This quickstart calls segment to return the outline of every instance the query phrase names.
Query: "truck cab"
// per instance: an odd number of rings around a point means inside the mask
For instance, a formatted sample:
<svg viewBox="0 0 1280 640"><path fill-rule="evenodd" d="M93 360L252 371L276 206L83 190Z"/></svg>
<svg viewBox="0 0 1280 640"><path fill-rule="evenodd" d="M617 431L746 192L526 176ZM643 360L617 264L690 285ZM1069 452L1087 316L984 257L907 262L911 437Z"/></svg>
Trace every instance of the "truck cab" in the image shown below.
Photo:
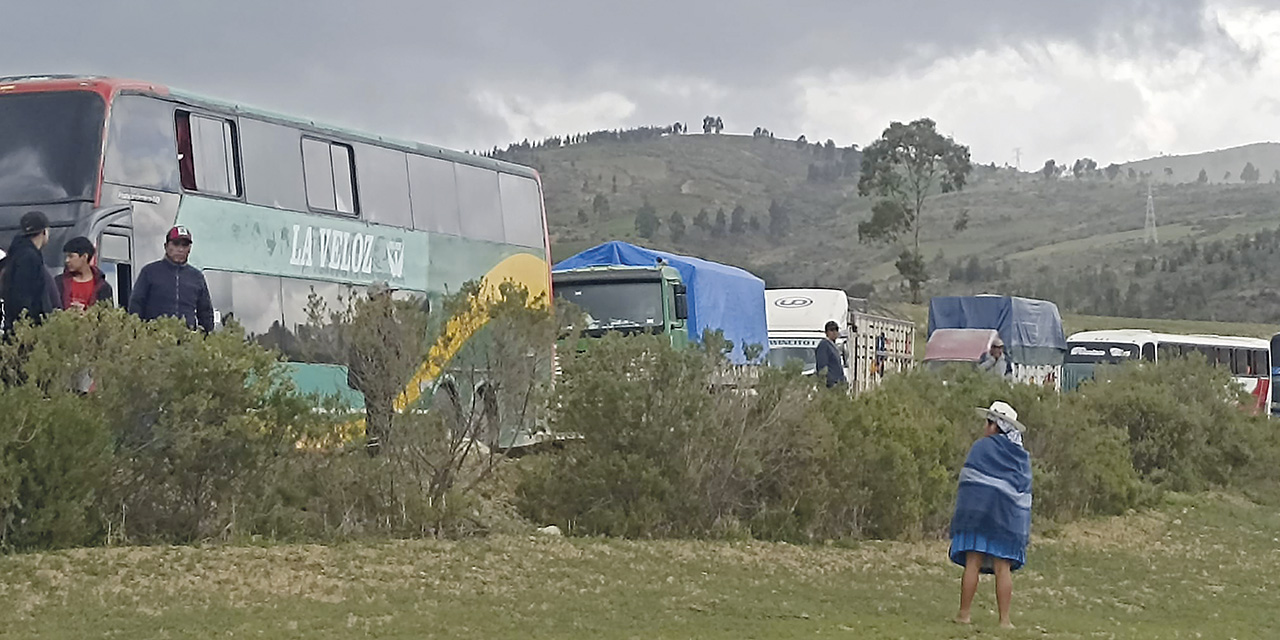
<svg viewBox="0 0 1280 640"><path fill-rule="evenodd" d="M598 338L609 332L619 332L625 334L647 333L669 336L673 347L682 348L688 344L688 302L686 288L678 271L670 266L639 267L610 265L585 267L553 273L553 290L556 301L572 303L585 314L586 325L582 329L583 337Z"/></svg>
<svg viewBox="0 0 1280 640"><path fill-rule="evenodd" d="M848 345L852 316L845 291L817 289L772 289L766 291L766 315L768 326L769 350L766 361L770 366L783 367L794 361L799 361L803 375L814 375L816 368L815 349L825 337L824 326L829 320L840 324L840 334L836 344L843 357L846 380L854 380Z"/></svg>

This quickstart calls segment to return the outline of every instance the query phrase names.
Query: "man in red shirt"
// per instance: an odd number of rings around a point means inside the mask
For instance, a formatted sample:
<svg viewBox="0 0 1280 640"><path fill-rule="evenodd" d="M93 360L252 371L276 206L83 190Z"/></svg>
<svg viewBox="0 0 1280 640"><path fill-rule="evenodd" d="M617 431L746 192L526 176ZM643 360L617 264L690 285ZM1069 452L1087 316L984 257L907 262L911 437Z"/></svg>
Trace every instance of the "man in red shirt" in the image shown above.
<svg viewBox="0 0 1280 640"><path fill-rule="evenodd" d="M101 271L91 264L96 249L90 240L84 237L75 237L66 242L63 249L65 256L65 271L55 280L63 309L83 310L101 301L111 305L113 294L112 288Z"/></svg>

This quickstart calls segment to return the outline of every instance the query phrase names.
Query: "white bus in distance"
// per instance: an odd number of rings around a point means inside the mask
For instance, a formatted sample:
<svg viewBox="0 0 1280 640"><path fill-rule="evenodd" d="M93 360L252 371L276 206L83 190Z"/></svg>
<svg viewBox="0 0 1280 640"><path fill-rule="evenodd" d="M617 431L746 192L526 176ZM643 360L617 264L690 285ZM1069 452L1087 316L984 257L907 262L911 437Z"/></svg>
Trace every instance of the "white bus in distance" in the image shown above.
<svg viewBox="0 0 1280 640"><path fill-rule="evenodd" d="M1119 364L1129 360L1156 362L1165 358L1177 358L1199 353L1212 364L1228 368L1242 388L1256 398L1255 409L1267 415L1271 413L1270 390L1271 358L1269 341L1255 338L1232 336L1168 334L1136 329L1079 332L1068 337L1068 349L1063 367L1062 386L1063 391L1074 390L1083 380L1093 379L1097 365Z"/></svg>

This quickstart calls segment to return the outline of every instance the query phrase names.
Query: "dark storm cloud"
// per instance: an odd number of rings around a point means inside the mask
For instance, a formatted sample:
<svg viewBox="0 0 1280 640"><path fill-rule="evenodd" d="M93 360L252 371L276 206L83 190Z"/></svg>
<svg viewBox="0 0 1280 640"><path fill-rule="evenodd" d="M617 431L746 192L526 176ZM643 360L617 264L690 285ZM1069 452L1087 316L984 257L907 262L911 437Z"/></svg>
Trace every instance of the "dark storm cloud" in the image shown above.
<svg viewBox="0 0 1280 640"><path fill-rule="evenodd" d="M688 111L707 97L668 95L649 86L656 77L704 78L728 91L711 109L752 100L743 117L784 119L794 114L786 82L800 74L842 68L870 76L991 45L1016 46L1050 40L1067 40L1098 50L1194 45L1214 32L1203 20L1203 0L1074 0L1070 2L905 0L817 0L784 2L652 0L646 3L578 0L438 2L228 1L203 3L145 0L102 3L46 0L6 7L7 34L0 41L0 74L69 71L132 76L363 128L457 145L499 143L509 134L505 122L477 108L471 96L480 88L519 93L538 99L568 98L612 89L638 103L632 118L642 123L694 118Z"/></svg>

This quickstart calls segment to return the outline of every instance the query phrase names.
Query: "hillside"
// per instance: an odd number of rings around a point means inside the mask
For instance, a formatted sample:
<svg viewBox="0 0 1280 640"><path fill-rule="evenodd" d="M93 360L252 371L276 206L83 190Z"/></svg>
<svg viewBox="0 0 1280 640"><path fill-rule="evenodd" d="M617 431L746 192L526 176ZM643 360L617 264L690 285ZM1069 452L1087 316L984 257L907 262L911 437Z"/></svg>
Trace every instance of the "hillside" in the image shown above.
<svg viewBox="0 0 1280 640"><path fill-rule="evenodd" d="M1279 184L1195 184L1195 173L1253 161L1263 175L1280 167L1280 144L1262 144L1189 156L1162 157L1129 164L1113 181L1104 176L1045 180L1041 175L976 165L964 192L931 197L924 214L923 249L932 277L925 294L995 292L1040 296L1057 301L1068 311L1097 314L1275 323L1280 320L1280 292L1262 275L1280 269ZM752 270L773 286L830 286L891 301L902 297L894 264L900 248L858 243L857 224L869 217L870 201L856 193L858 152L764 137L717 135L664 135L628 142L605 140L522 152L512 159L535 166L543 173L554 257L560 259L605 240L620 239L729 262ZM1160 245L1143 243L1147 182L1127 177L1130 165L1139 173L1161 167L1153 183ZM650 239L639 236L636 222L647 201L662 223ZM1208 246L1218 247L1204 264L1183 258ZM1179 184L1162 181L1164 165L1190 178ZM688 228L682 236L670 221L677 212ZM693 225L700 211L707 211L708 228ZM713 228L719 211L725 212L725 228ZM733 210L741 206L741 224L734 229ZM963 214L968 226L957 232L953 224ZM771 226L770 206L784 219Z"/></svg>

